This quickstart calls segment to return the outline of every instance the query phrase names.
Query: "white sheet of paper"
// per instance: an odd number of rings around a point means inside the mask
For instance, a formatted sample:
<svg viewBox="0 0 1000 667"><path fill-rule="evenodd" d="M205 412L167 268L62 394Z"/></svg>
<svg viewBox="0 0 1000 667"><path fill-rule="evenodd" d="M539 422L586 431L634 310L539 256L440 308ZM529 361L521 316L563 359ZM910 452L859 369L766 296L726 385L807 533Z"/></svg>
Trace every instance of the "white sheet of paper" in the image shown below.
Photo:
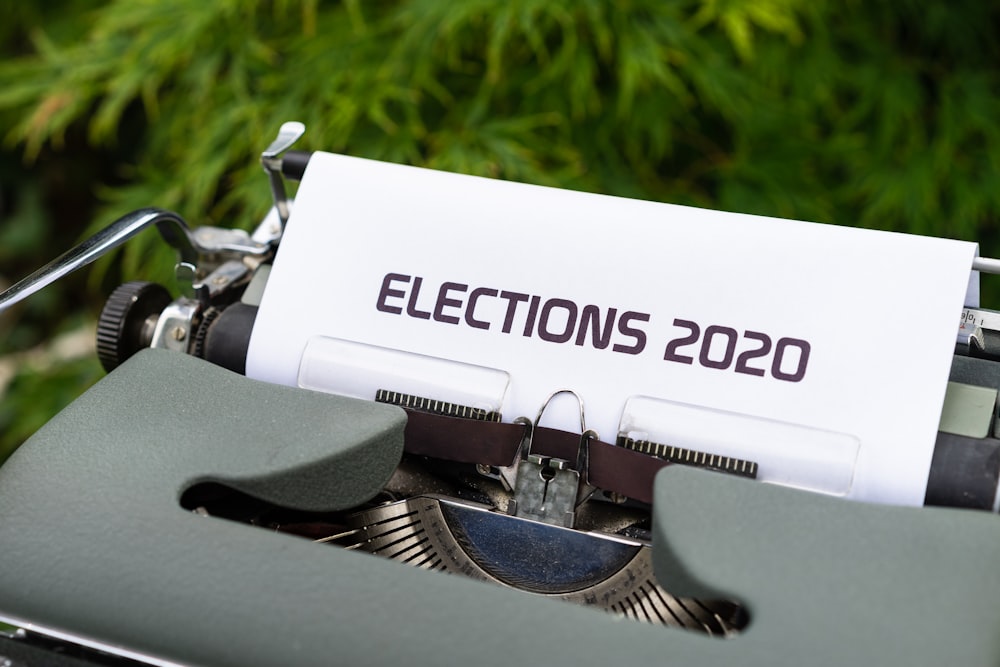
<svg viewBox="0 0 1000 667"><path fill-rule="evenodd" d="M860 442L849 497L879 502L922 504L956 333L976 246L972 243L719 212L491 180L315 152L304 177L262 301L248 353L247 376L295 386L303 353L310 339L322 336L494 368L510 373L503 418L534 417L548 394L569 387L585 400L587 426L613 443L627 398L642 396L832 432ZM575 402L562 396L541 423L572 431L580 430Z"/></svg>

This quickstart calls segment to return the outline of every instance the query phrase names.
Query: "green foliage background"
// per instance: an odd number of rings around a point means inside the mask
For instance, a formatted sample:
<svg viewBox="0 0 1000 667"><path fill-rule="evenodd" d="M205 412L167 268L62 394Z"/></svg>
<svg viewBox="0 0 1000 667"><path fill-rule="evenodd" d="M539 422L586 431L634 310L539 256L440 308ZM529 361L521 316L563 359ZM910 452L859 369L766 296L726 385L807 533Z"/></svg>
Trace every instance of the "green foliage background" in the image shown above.
<svg viewBox="0 0 1000 667"><path fill-rule="evenodd" d="M561 187L728 210L977 240L987 256L1000 254L996 225L1000 204L1000 10L990 3L861 2L857 0L496 0L272 1L218 0L61 0L35 4L4 1L0 23L0 127L3 131L0 272L12 281L130 209L151 205L176 209L192 223L251 226L266 212L270 196L256 158L283 120L301 120L310 128L301 147ZM84 276L37 295L10 321L0 321L0 355L31 347L96 316L105 294L119 281L139 277L169 282L173 256L150 233ZM31 367L19 371L0 407L0 457L102 372L89 360L46 371Z"/></svg>

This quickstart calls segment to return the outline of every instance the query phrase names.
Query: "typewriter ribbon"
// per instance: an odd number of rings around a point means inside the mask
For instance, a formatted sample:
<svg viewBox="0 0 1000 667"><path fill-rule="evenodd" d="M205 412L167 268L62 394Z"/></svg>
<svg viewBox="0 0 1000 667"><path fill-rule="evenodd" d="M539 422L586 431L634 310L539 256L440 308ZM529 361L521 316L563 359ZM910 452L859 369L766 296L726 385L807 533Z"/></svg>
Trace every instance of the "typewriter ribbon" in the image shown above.
<svg viewBox="0 0 1000 667"><path fill-rule="evenodd" d="M583 399L576 390L563 390L548 396L534 421L520 419L508 424L500 421L510 377L505 371L317 335L308 341L302 356L297 383L302 388L395 404L407 410L406 452L444 460L503 468L515 464L525 439L531 435L534 453L567 461L576 461L581 435L539 425L538 420L556 394L571 393L581 408L580 433L588 433L582 414ZM611 442L599 440L592 431L584 443L589 461L584 481L604 491L607 496L626 497L650 504L653 478L665 465L680 463L834 495L844 495L850 490L859 444L856 438L757 418L675 404L645 397L631 397L626 403L616 436ZM678 411L691 416L711 435L721 434L716 444L692 431L678 431L672 420ZM808 437L814 443L810 451L790 446ZM800 472L797 479L781 473L792 465Z"/></svg>
<svg viewBox="0 0 1000 667"><path fill-rule="evenodd" d="M543 403L535 421L499 422L508 376L503 371L325 337L313 337L306 346L299 369L298 387L372 400L378 397L379 389L387 390L379 401L395 403L407 411L408 420L405 432L405 450L409 453L443 460L502 468L515 464L521 453L523 443L530 438L532 453L572 462L577 461L583 437L589 463L583 481L604 491L651 504L653 478L669 462L588 435L583 422L581 397L569 390L554 393ZM573 393L581 407L581 434L540 426L537 422L553 397L564 392ZM492 419L473 419L455 416L463 410L482 410ZM404 398L417 396L419 391L423 409L416 409Z"/></svg>

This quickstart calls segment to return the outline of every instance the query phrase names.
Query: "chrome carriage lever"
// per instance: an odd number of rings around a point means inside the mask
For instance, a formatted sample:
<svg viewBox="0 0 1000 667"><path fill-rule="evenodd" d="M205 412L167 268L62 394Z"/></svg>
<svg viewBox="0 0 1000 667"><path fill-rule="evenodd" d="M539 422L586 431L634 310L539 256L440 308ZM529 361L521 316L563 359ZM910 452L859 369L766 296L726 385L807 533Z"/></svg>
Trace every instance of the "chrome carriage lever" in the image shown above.
<svg viewBox="0 0 1000 667"><path fill-rule="evenodd" d="M12 286L0 294L0 312L24 299L59 279L89 264L133 237L151 225L156 225L162 237L180 252L181 261L195 263L199 255L190 230L184 220L176 213L154 208L145 208L125 215Z"/></svg>

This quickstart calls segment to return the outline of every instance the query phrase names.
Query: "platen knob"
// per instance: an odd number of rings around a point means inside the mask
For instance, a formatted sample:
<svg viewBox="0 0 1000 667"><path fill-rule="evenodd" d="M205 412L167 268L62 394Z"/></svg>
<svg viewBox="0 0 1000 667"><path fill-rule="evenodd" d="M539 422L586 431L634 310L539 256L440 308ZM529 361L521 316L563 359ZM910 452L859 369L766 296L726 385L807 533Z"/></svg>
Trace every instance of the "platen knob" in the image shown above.
<svg viewBox="0 0 1000 667"><path fill-rule="evenodd" d="M158 284L142 281L132 281L119 286L110 295L100 315L97 328L97 353L103 367L108 373L141 349L150 345L158 317L173 300L166 288Z"/></svg>

